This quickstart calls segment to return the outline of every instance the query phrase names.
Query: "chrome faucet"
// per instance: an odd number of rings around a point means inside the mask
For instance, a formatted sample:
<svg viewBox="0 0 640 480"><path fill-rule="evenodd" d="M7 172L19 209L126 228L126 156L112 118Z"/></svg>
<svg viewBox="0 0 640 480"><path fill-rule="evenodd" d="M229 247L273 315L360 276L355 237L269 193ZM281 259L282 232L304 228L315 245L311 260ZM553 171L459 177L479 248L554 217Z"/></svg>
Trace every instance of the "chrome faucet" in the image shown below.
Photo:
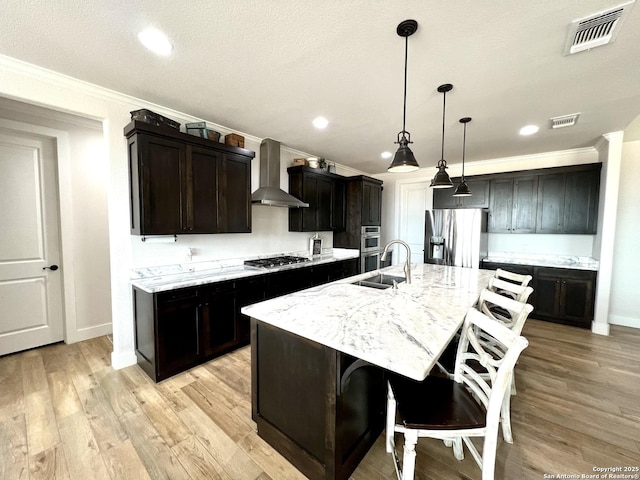
<svg viewBox="0 0 640 480"><path fill-rule="evenodd" d="M411 257L411 253L410 246L405 242L401 240L397 239L396 240L392 240L385 245L381 258L381 262L385 260L390 246L396 243L403 245L407 251L407 256L406 261L404 266L404 270L406 281L409 285L411 282L411 263L410 265Z"/></svg>

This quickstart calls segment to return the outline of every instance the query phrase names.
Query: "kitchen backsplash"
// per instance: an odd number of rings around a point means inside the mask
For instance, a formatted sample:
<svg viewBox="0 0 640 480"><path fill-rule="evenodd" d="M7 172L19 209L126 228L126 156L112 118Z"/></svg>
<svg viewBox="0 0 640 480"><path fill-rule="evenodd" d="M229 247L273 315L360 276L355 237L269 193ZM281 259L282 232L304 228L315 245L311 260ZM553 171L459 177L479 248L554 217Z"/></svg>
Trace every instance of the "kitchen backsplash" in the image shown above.
<svg viewBox="0 0 640 480"><path fill-rule="evenodd" d="M594 236L590 235L573 235L551 234L547 235L539 234L488 234L488 252L503 252L523 254L565 255L569 256L588 257L593 257Z"/></svg>
<svg viewBox="0 0 640 480"><path fill-rule="evenodd" d="M179 235L176 243L152 243L142 242L139 236L131 236L133 268L208 261L216 261L236 258L279 254L283 252L306 251L309 247L309 239L314 233L288 232L288 212L285 208L262 206L252 206L252 233L240 234L192 235ZM333 232L319 232L323 242L323 248L328 249L333 248ZM187 254L190 247L191 257Z"/></svg>

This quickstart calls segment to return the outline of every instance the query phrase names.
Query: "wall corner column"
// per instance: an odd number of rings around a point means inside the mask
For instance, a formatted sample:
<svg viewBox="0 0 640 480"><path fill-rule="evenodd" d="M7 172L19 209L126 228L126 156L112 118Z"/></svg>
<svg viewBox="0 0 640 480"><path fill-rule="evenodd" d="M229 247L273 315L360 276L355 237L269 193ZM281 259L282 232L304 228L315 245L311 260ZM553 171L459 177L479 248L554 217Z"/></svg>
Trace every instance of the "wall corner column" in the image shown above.
<svg viewBox="0 0 640 480"><path fill-rule="evenodd" d="M604 140L598 149L600 158L603 164L599 207L598 230L594 246L594 255L599 259L599 268L597 280L594 320L592 324L592 333L604 335L609 335L609 322L610 296L613 265L616 219L622 155L623 131L603 134Z"/></svg>

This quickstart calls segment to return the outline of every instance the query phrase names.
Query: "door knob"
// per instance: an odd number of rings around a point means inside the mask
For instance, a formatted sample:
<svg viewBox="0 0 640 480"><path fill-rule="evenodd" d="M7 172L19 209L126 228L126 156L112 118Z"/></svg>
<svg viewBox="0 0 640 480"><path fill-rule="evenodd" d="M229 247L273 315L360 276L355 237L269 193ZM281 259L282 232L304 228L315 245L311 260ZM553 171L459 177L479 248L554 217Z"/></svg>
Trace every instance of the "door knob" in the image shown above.
<svg viewBox="0 0 640 480"><path fill-rule="evenodd" d="M55 265L55 264L48 267L43 267L43 270L50 269L48 270L55 271L59 269L58 265Z"/></svg>

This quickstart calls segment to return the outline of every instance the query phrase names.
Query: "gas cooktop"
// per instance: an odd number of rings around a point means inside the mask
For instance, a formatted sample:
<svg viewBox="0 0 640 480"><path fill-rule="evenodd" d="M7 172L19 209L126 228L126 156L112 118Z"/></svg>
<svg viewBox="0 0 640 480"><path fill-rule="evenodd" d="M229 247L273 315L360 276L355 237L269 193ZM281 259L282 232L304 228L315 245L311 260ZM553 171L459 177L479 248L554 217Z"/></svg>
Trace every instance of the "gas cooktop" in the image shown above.
<svg viewBox="0 0 640 480"><path fill-rule="evenodd" d="M245 260L244 264L248 266L258 267L263 268L270 268L274 267L287 265L291 264L302 263L310 261L310 259L306 257L302 257L294 256L282 255L284 256L278 256L267 258L255 259L249 260Z"/></svg>

